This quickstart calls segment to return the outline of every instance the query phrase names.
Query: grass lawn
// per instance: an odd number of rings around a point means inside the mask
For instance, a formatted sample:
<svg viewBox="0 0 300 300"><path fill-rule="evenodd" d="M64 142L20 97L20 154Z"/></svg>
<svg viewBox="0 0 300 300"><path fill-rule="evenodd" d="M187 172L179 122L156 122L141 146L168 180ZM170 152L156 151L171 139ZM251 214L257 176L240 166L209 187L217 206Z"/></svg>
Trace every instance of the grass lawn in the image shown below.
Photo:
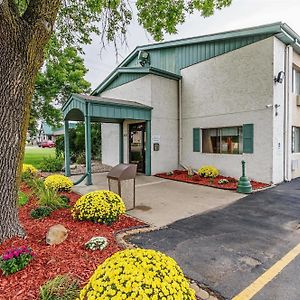
<svg viewBox="0 0 300 300"><path fill-rule="evenodd" d="M28 164L32 164L33 166L37 168L39 164L43 159L44 157L55 156L55 148L43 148L27 146L25 148L25 152L24 163Z"/></svg>

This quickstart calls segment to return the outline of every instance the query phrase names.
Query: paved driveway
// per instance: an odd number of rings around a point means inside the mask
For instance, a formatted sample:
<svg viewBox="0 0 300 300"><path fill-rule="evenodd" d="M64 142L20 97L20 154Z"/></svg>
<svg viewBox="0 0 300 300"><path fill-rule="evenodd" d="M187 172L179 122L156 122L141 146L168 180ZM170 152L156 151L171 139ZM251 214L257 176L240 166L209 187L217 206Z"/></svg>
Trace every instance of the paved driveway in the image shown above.
<svg viewBox="0 0 300 300"><path fill-rule="evenodd" d="M131 237L132 242L142 247L160 250L175 258L188 277L192 278L205 285L226 299L230 299L241 292L282 257L300 242L300 232L299 228L300 216L300 180L296 180L291 183L286 183L272 189L256 193L237 201L226 207L194 216L175 222L164 229ZM290 264L273 280L262 289L253 299L258 300L272 300L276 299L300 300L299 278L300 272L300 259L298 257Z"/></svg>

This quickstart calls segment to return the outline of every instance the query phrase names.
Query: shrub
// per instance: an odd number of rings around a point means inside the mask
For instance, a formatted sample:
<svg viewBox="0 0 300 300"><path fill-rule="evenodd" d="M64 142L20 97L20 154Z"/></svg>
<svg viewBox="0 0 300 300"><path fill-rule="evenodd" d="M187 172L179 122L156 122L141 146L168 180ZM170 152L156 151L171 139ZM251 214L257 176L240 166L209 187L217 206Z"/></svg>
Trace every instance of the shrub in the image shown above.
<svg viewBox="0 0 300 300"><path fill-rule="evenodd" d="M36 208L32 210L31 209L30 216L34 219L41 219L50 215L52 211L53 210L49 207L45 206L41 206Z"/></svg>
<svg viewBox="0 0 300 300"><path fill-rule="evenodd" d="M48 176L45 180L45 184L46 188L51 188L57 191L70 191L72 186L73 186L73 182L67 177L63 175L56 174Z"/></svg>
<svg viewBox="0 0 300 300"><path fill-rule="evenodd" d="M78 155L76 159L76 163L79 164L85 164L86 160L85 159L85 152L83 152L79 154Z"/></svg>
<svg viewBox="0 0 300 300"><path fill-rule="evenodd" d="M33 165L29 164L24 164L22 165L21 180L27 182L27 180L28 180L32 178L37 174L37 170Z"/></svg>
<svg viewBox="0 0 300 300"><path fill-rule="evenodd" d="M95 250L102 250L106 247L108 243L106 238L104 237L92 237L85 245L86 248L94 251Z"/></svg>
<svg viewBox="0 0 300 300"><path fill-rule="evenodd" d="M72 210L72 215L74 219L83 220L89 220L100 223L109 224L113 222L118 219L119 215L125 213L125 206L120 196L110 191L103 190L99 191L91 192L79 198L76 202Z"/></svg>
<svg viewBox="0 0 300 300"><path fill-rule="evenodd" d="M135 249L127 249L116 253L104 261L104 263L98 267L90 279L88 283L80 292L80 300L105 299L151 299L155 300L162 299L170 299L175 300L179 299L192 300L196 299L194 291L189 287L189 283L184 276L182 271L175 261L171 258L162 253L153 250Z"/></svg>
<svg viewBox="0 0 300 300"><path fill-rule="evenodd" d="M61 200L67 205L69 204L70 200L70 198L64 195L60 195Z"/></svg>
<svg viewBox="0 0 300 300"><path fill-rule="evenodd" d="M68 207L66 200L62 199L62 197L52 188L47 188L43 180L42 179L34 178L28 182L28 184L31 188L34 194L37 196L39 205L41 206L45 206L49 207L53 210Z"/></svg>
<svg viewBox="0 0 300 300"><path fill-rule="evenodd" d="M25 205L26 205L29 200L28 196L24 193L20 191L18 193L18 206L21 207Z"/></svg>
<svg viewBox="0 0 300 300"><path fill-rule="evenodd" d="M49 156L51 157L44 157L42 161L39 166L39 169L44 172L57 172L62 170L63 166L63 161L62 157L53 157Z"/></svg>
<svg viewBox="0 0 300 300"><path fill-rule="evenodd" d="M68 275L59 275L54 278L55 279L50 280L40 287L40 292L39 299L42 300L72 300L76 299L79 295L79 287L78 280L77 280L73 278Z"/></svg>
<svg viewBox="0 0 300 300"><path fill-rule="evenodd" d="M21 270L27 266L31 260L33 258L34 254L31 249L25 246L21 246L23 247L8 249L0 258L0 267L4 275L9 275Z"/></svg>
<svg viewBox="0 0 300 300"><path fill-rule="evenodd" d="M218 176L219 174L219 170L212 166L203 166L198 170L198 174L203 177L214 178Z"/></svg>

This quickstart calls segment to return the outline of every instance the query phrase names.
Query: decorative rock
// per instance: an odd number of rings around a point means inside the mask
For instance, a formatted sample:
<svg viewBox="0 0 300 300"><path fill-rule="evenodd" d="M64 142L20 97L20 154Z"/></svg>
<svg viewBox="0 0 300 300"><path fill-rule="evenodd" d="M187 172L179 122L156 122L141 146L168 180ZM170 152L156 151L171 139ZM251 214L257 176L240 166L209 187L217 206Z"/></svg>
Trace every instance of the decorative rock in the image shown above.
<svg viewBox="0 0 300 300"><path fill-rule="evenodd" d="M191 283L190 286L195 291L197 298L198 296L201 300L205 300L210 299L210 296L208 292L202 289L195 283Z"/></svg>
<svg viewBox="0 0 300 300"><path fill-rule="evenodd" d="M64 226L60 224L56 224L56 225L51 226L48 230L46 237L46 243L50 245L61 244L66 239L68 235L68 231L67 230Z"/></svg>
<svg viewBox="0 0 300 300"><path fill-rule="evenodd" d="M200 290L196 293L197 296L204 300L211 299L211 298L208 292L202 289L198 289Z"/></svg>

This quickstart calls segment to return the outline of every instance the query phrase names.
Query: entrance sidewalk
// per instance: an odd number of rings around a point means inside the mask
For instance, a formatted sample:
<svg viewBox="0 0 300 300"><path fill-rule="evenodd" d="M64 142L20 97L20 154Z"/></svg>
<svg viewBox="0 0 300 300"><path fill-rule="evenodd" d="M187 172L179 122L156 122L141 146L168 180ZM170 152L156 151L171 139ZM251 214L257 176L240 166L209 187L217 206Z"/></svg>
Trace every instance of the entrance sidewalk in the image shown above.
<svg viewBox="0 0 300 300"><path fill-rule="evenodd" d="M228 205L245 196L244 195L229 191L221 190L208 187L172 181L151 176L138 175L136 179L136 209L126 212L130 215L142 220L143 221L154 227L162 227L176 221L184 218ZM106 177L107 173L101 173L99 174L93 174L93 181L94 185L90 186L86 186L84 182L72 188L76 192L82 194L101 189L108 189L108 186ZM72 176L71 178L74 182L80 177L78 176Z"/></svg>

